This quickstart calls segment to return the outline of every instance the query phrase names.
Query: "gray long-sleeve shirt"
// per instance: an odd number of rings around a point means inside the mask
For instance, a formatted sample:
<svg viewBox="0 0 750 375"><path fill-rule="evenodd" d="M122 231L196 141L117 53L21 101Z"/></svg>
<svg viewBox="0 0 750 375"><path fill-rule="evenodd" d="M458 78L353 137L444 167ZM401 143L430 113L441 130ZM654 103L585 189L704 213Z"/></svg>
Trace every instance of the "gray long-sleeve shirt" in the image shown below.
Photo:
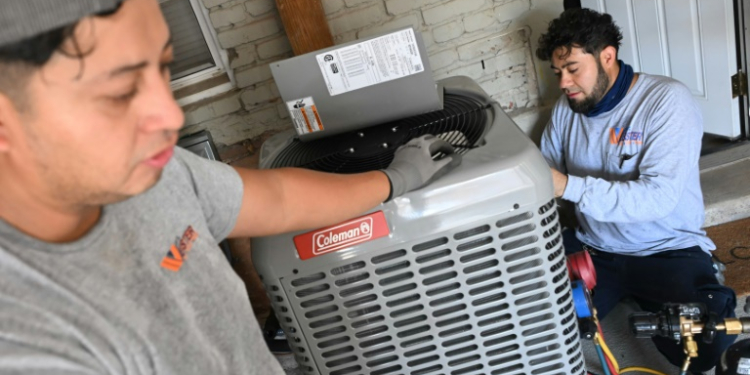
<svg viewBox="0 0 750 375"><path fill-rule="evenodd" d="M702 229L704 212L698 165L703 128L701 112L687 87L671 78L640 73L638 79L622 101L611 110L596 117L590 117L572 112L564 95L556 104L551 119L544 132L541 144L542 152L550 166L568 175L569 179L562 198L574 203L580 227L577 235L580 240L605 251L643 256L662 251L699 246L705 251L714 250L715 246Z"/></svg>

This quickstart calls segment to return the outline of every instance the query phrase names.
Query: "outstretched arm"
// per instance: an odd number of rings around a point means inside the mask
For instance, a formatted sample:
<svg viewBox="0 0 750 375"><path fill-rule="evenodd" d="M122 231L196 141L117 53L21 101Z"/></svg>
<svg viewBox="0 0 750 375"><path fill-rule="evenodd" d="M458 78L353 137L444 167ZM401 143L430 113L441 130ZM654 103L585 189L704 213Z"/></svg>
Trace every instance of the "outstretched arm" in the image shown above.
<svg viewBox="0 0 750 375"><path fill-rule="evenodd" d="M296 168L265 170L238 169L237 170L245 186L242 205L235 227L228 237L244 237L263 236L328 225L350 218L375 206L385 200L390 192L390 185L385 174L380 171L375 171L358 174L346 175L325 173Z"/></svg>
<svg viewBox="0 0 750 375"><path fill-rule="evenodd" d="M390 166L384 170L347 175L318 172L295 168L264 170L237 169L244 186L243 198L238 219L229 237L247 237L271 235L297 230L326 226L345 220L370 209L388 199L418 188L441 176L460 163L460 155L454 154L451 146L441 139L426 135L412 140L398 149ZM439 152L447 156L437 161L432 157Z"/></svg>

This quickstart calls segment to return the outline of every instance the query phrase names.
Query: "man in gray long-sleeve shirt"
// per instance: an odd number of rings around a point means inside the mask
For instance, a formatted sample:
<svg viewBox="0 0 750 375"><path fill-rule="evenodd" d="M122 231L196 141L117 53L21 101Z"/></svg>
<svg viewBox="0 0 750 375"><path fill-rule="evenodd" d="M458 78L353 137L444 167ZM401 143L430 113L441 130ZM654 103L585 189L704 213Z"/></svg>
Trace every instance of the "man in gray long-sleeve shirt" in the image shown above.
<svg viewBox="0 0 750 375"><path fill-rule="evenodd" d="M551 168L556 195L574 204L579 226L575 232L567 231L564 240L568 253L586 249L593 257L598 279L593 300L600 318L604 317L622 297L631 296L645 309L656 310L665 302L681 303L703 302L721 318L732 316L736 299L732 290L717 283L709 253L715 246L702 229L704 214L698 164L703 130L701 112L686 86L671 78L633 72L632 68L616 58L622 35L610 16L585 9L570 9L551 22L547 33L541 36L537 54L541 59L550 61L564 94L556 104L541 141L541 149ZM711 346L700 343L699 358L693 361L691 370L704 371L712 368L733 338L722 334ZM654 341L661 352L677 366L685 359L680 346L670 339L656 337Z"/></svg>

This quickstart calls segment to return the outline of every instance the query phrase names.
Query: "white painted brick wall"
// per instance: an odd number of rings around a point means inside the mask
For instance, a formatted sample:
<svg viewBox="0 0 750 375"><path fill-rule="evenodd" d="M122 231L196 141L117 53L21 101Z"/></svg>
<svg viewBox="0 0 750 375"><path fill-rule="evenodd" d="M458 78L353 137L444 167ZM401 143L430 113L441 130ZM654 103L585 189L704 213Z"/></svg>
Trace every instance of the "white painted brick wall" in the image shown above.
<svg viewBox="0 0 750 375"><path fill-rule="evenodd" d="M335 43L342 43L360 38L364 38L411 26L421 33L426 45L430 64L436 79L465 74L474 79L510 113L528 113L530 109L538 107L540 98L535 68L533 62L529 28L525 24L533 14L534 4L547 3L553 0L514 0L321 0ZM188 111L186 133L204 129L209 129L218 145L230 145L261 134L265 131L290 127L287 111L272 80L269 64L292 55L290 44L280 21L274 0L202 0L218 33L219 41L230 57L230 66L234 70L238 88L232 95L228 95L191 106Z"/></svg>
<svg viewBox="0 0 750 375"><path fill-rule="evenodd" d="M266 18L243 25L218 33L218 37L221 47L226 49L239 46L248 43L273 35L278 34L283 28L279 20L275 17L268 17Z"/></svg>
<svg viewBox="0 0 750 375"><path fill-rule="evenodd" d="M441 43L449 41L457 38L463 34L464 30L462 22L458 21L454 21L440 26L435 27L433 30L433 35L435 43Z"/></svg>
<svg viewBox="0 0 750 375"><path fill-rule="evenodd" d="M213 8L222 4L227 3L227 0L203 0L203 3L206 8Z"/></svg>
<svg viewBox="0 0 750 375"><path fill-rule="evenodd" d="M252 67L239 71L239 70L235 72L235 77L237 81L237 87L244 88L268 80L272 79L272 74L270 68L268 64L257 64L257 66Z"/></svg>
<svg viewBox="0 0 750 375"><path fill-rule="evenodd" d="M493 10L487 10L474 14L468 15L463 18L463 23L465 27L466 32L470 33L484 29L495 23L496 19Z"/></svg>
<svg viewBox="0 0 750 375"><path fill-rule="evenodd" d="M384 10L384 5L379 1L376 3L368 3L360 7L349 9L344 12L335 15L328 19L330 29L334 35L343 34L349 32L368 26L378 24L389 19Z"/></svg>
<svg viewBox="0 0 750 375"><path fill-rule="evenodd" d="M453 64L457 59L458 55L455 49L449 49L432 54L429 59L432 70L435 71L449 66Z"/></svg>
<svg viewBox="0 0 750 375"><path fill-rule="evenodd" d="M388 13L392 15L399 15L413 10L417 10L428 5L440 2L445 0L385 0L385 3Z"/></svg>
<svg viewBox="0 0 750 375"><path fill-rule="evenodd" d="M284 35L269 40L268 41L262 42L257 45L257 49L258 55L261 59L266 60L292 51L292 48L288 38Z"/></svg>
<svg viewBox="0 0 750 375"><path fill-rule="evenodd" d="M457 16L473 12L481 9L487 5L489 0L454 0L446 3L435 6L422 11L423 16L426 24L431 25L437 24L452 19Z"/></svg>
<svg viewBox="0 0 750 375"><path fill-rule="evenodd" d="M261 85L246 89L241 96L241 100L246 108L252 109L265 102L272 100L275 96L274 90L272 90L271 86L276 86L271 83Z"/></svg>
<svg viewBox="0 0 750 375"><path fill-rule="evenodd" d="M408 27L413 27L418 30L421 26L421 18L416 14L408 14L408 15L388 21L384 23L368 27L362 30L357 34L357 38L361 39L370 37L372 36L384 34L390 31L401 29Z"/></svg>
<svg viewBox="0 0 750 375"><path fill-rule="evenodd" d="M261 16L275 10L276 9L275 0L252 0L246 2L245 5L247 12L251 15L255 17Z"/></svg>
<svg viewBox="0 0 750 375"><path fill-rule="evenodd" d="M508 33L497 35L493 35L472 41L458 47L457 49L460 59L464 61L470 61L483 56L494 56L500 51L517 48L527 41L527 37L528 33L523 29Z"/></svg>
<svg viewBox="0 0 750 375"><path fill-rule="evenodd" d="M210 13L210 19L215 28L220 28L233 25L245 21L248 16L246 12L243 4L238 4L233 6L225 8L218 9Z"/></svg>
<svg viewBox="0 0 750 375"><path fill-rule="evenodd" d="M497 19L501 22L511 21L519 17L530 9L530 5L529 1L525 0L518 0L510 2L501 5L494 8L494 12L497 16Z"/></svg>
<svg viewBox="0 0 750 375"><path fill-rule="evenodd" d="M230 59L230 68L235 69L252 65L257 59L256 46L249 44L245 44L232 49L231 48Z"/></svg>
<svg viewBox="0 0 750 375"><path fill-rule="evenodd" d="M191 125L200 123L218 117L224 116L235 112L242 109L238 92L231 92L203 103L196 103L185 108L186 125Z"/></svg>
<svg viewBox="0 0 750 375"><path fill-rule="evenodd" d="M348 7L356 7L360 5L368 3L372 3L378 0L344 0L345 5Z"/></svg>
<svg viewBox="0 0 750 375"><path fill-rule="evenodd" d="M328 15L335 13L341 10L345 7L345 4L343 0L321 0L325 13Z"/></svg>

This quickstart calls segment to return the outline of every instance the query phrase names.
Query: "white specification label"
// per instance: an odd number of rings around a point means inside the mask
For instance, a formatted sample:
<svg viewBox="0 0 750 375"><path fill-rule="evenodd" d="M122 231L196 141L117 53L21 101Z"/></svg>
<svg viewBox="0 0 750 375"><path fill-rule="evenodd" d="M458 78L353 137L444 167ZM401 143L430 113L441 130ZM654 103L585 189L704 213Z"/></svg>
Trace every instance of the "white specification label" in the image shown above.
<svg viewBox="0 0 750 375"><path fill-rule="evenodd" d="M419 73L424 71L424 67L413 29L408 29L317 55L317 60L331 96L335 96L340 94Z"/></svg>
<svg viewBox="0 0 750 375"><path fill-rule="evenodd" d="M299 135L320 131L324 130L322 122L312 97L307 97L298 100L285 102L289 111L296 130Z"/></svg>
<svg viewBox="0 0 750 375"><path fill-rule="evenodd" d="M750 358L741 357L739 361L737 369L737 374L747 375L750 374Z"/></svg>

